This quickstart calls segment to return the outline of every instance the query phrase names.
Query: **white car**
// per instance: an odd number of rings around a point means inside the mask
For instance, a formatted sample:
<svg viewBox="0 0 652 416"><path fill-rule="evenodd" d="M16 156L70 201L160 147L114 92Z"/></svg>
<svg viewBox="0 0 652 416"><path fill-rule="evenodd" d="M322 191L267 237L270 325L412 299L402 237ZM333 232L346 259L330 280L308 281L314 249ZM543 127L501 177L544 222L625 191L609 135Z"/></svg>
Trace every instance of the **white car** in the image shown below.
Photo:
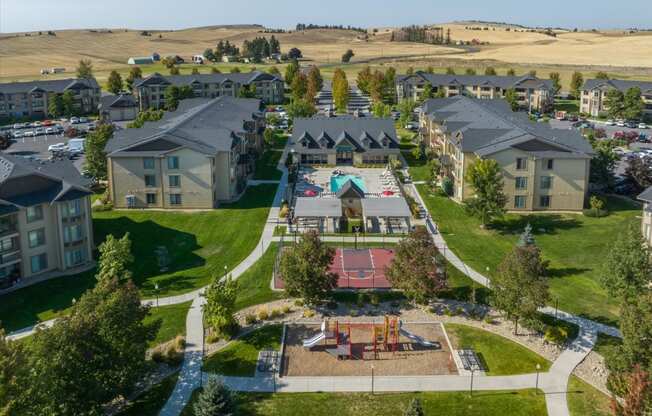
<svg viewBox="0 0 652 416"><path fill-rule="evenodd" d="M56 129L53 127L49 127L45 129L45 134L48 135L52 134L56 134Z"/></svg>
<svg viewBox="0 0 652 416"><path fill-rule="evenodd" d="M79 119L79 123L88 123L89 119L88 121L88 118L84 117L80 117Z"/></svg>
<svg viewBox="0 0 652 416"><path fill-rule="evenodd" d="M613 126L617 123L613 122L615 121L610 119L605 122L605 125L609 126Z"/></svg>
<svg viewBox="0 0 652 416"><path fill-rule="evenodd" d="M647 124L645 123L639 123L638 126L639 129L647 129L649 128Z"/></svg>
<svg viewBox="0 0 652 416"><path fill-rule="evenodd" d="M78 124L80 123L80 119L77 117L71 117L70 119L70 123L73 124Z"/></svg>
<svg viewBox="0 0 652 416"><path fill-rule="evenodd" d="M621 120L617 121L616 125L619 127L625 127L625 123L626 124L624 120Z"/></svg>
<svg viewBox="0 0 652 416"><path fill-rule="evenodd" d="M52 152L61 151L67 150L67 147L65 143L57 143L52 145L51 144L48 148L48 151Z"/></svg>
<svg viewBox="0 0 652 416"><path fill-rule="evenodd" d="M25 127L25 124L23 123L17 123L13 125L13 129L21 129Z"/></svg>
<svg viewBox="0 0 652 416"><path fill-rule="evenodd" d="M23 136L23 132L21 131L14 131L12 134L13 138L22 138Z"/></svg>
<svg viewBox="0 0 652 416"><path fill-rule="evenodd" d="M41 127L35 129L35 134L36 136L45 135L46 133L46 129Z"/></svg>
<svg viewBox="0 0 652 416"><path fill-rule="evenodd" d="M24 137L35 137L36 135L34 131L32 130L28 130L24 132Z"/></svg>

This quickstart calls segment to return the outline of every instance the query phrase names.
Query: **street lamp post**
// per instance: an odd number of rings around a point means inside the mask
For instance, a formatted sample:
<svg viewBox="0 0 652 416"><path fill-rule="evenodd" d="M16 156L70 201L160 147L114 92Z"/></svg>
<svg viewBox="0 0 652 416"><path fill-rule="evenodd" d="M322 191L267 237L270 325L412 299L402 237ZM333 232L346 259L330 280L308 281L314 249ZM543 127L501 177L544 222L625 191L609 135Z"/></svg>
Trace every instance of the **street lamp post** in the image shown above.
<svg viewBox="0 0 652 416"><path fill-rule="evenodd" d="M536 368L536 372L535 393L538 394L539 375L539 373L541 368L540 364L537 363Z"/></svg>
<svg viewBox="0 0 652 416"><path fill-rule="evenodd" d="M475 368L473 367L471 367L471 375L470 390L470 394L472 397L473 391L473 384Z"/></svg>
<svg viewBox="0 0 652 416"><path fill-rule="evenodd" d="M374 393L374 366L375 365L371 364L371 390L372 396Z"/></svg>
<svg viewBox="0 0 652 416"><path fill-rule="evenodd" d="M158 283L155 283L155 287L156 303L156 307L160 306L159 305L159 288Z"/></svg>
<svg viewBox="0 0 652 416"><path fill-rule="evenodd" d="M226 278L228 269L226 265L224 267L224 278Z"/></svg>

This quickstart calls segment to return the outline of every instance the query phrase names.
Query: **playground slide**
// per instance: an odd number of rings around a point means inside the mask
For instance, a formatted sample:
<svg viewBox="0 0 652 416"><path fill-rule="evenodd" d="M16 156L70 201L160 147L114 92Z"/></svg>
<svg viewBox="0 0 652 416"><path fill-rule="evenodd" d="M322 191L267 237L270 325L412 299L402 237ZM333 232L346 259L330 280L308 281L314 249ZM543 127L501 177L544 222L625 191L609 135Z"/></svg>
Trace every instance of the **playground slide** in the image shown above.
<svg viewBox="0 0 652 416"><path fill-rule="evenodd" d="M326 337L326 334L323 332L319 333L313 337L303 341L303 347L308 348L312 347L318 343Z"/></svg>
<svg viewBox="0 0 652 416"><path fill-rule="evenodd" d="M400 334L414 341L423 346L431 347L435 347L438 345L432 342L428 341L427 341L421 337L411 333L406 330L402 328L400 330Z"/></svg>

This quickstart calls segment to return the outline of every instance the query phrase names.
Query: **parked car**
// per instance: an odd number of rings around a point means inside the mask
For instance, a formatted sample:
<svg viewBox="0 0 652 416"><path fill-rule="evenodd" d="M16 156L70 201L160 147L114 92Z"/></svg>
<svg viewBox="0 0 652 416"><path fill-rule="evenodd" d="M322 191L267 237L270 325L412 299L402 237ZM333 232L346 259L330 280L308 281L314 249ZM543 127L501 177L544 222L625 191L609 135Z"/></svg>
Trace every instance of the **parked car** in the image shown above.
<svg viewBox="0 0 652 416"><path fill-rule="evenodd" d="M624 120L618 120L616 123L617 126L620 127L625 127L626 125Z"/></svg>
<svg viewBox="0 0 652 416"><path fill-rule="evenodd" d="M34 137L36 136L34 131L32 130L28 130L24 132L24 137Z"/></svg>
<svg viewBox="0 0 652 416"><path fill-rule="evenodd" d="M48 148L48 151L51 152L59 152L67 150L67 147L65 143L57 143L52 145L51 144Z"/></svg>
<svg viewBox="0 0 652 416"><path fill-rule="evenodd" d="M645 123L639 123L638 125L638 129L647 129L649 128L647 124Z"/></svg>
<svg viewBox="0 0 652 416"><path fill-rule="evenodd" d="M70 119L70 123L73 124L78 124L80 123L80 119L77 117L71 117Z"/></svg>
<svg viewBox="0 0 652 416"><path fill-rule="evenodd" d="M79 119L79 123L87 123L89 122L88 118L84 117L80 117Z"/></svg>
<svg viewBox="0 0 652 416"><path fill-rule="evenodd" d="M15 138L22 138L24 134L22 131L15 131L12 133L12 137Z"/></svg>
<svg viewBox="0 0 652 416"><path fill-rule="evenodd" d="M46 133L46 129L42 127L38 127L40 128L36 128L34 132L36 136L45 135Z"/></svg>
<svg viewBox="0 0 652 416"><path fill-rule="evenodd" d="M56 134L56 129L53 127L47 127L45 130L45 134L47 135Z"/></svg>
<svg viewBox="0 0 652 416"><path fill-rule="evenodd" d="M13 129L21 129L25 128L25 123L17 123L13 125Z"/></svg>
<svg viewBox="0 0 652 416"><path fill-rule="evenodd" d="M68 142L67 147L69 151L73 154L77 154L84 153L84 149L85 139L70 139Z"/></svg>
<svg viewBox="0 0 652 416"><path fill-rule="evenodd" d="M631 128L637 128L638 126L638 122L634 121L627 121L625 124L626 127Z"/></svg>
<svg viewBox="0 0 652 416"><path fill-rule="evenodd" d="M607 120L604 124L608 126L614 126L616 124L614 120L608 119L610 120Z"/></svg>

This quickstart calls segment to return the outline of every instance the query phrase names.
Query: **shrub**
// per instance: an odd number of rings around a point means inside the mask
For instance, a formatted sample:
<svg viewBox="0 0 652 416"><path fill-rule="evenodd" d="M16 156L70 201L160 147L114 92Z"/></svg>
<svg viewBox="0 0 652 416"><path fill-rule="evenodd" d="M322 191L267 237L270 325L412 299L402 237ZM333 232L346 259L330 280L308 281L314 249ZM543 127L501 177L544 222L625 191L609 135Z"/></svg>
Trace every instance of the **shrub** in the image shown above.
<svg viewBox="0 0 652 416"><path fill-rule="evenodd" d="M269 317L269 312L265 309L260 309L257 314L258 320L263 321L267 320Z"/></svg>
<svg viewBox="0 0 652 416"><path fill-rule="evenodd" d="M362 307L367 303L369 302L369 295L363 292L359 292L361 293L358 293L356 301L357 306Z"/></svg>
<svg viewBox="0 0 652 416"><path fill-rule="evenodd" d="M286 304L282 306L281 310L283 314L287 314L291 312L292 312L291 306Z"/></svg>
<svg viewBox="0 0 652 416"><path fill-rule="evenodd" d="M370 303L374 306L378 306L380 303L380 298L378 294L375 293L370 296Z"/></svg>
<svg viewBox="0 0 652 416"><path fill-rule="evenodd" d="M251 325L255 323L257 319L256 320L256 316L253 313L249 313L245 315L245 322L247 325Z"/></svg>
<svg viewBox="0 0 652 416"><path fill-rule="evenodd" d="M161 350L160 349L156 349L152 352L151 357L152 361L156 362L157 363L162 363L163 361L163 355Z"/></svg>
<svg viewBox="0 0 652 416"><path fill-rule="evenodd" d="M183 352L178 351L173 342L167 346L164 356L164 361L169 364L175 366L181 364L183 361Z"/></svg>
<svg viewBox="0 0 652 416"><path fill-rule="evenodd" d="M208 336L207 335L206 341L208 344L212 344L217 342L221 339L220 338L219 334L211 332Z"/></svg>
<svg viewBox="0 0 652 416"><path fill-rule="evenodd" d="M270 315L269 314L270 319L275 319L283 315L280 309L276 308L274 308L273 310L272 308Z"/></svg>
<svg viewBox="0 0 652 416"><path fill-rule="evenodd" d="M315 312L313 310L309 309L304 309L303 313L303 317L306 318L310 318L315 316Z"/></svg>
<svg viewBox="0 0 652 416"><path fill-rule="evenodd" d="M547 326L545 332L544 338L547 342L558 345L563 345L567 341L568 337L568 332L565 328L561 327L551 326Z"/></svg>
<svg viewBox="0 0 652 416"><path fill-rule="evenodd" d="M464 308L460 306L458 306L455 311L455 315L463 315L465 312Z"/></svg>
<svg viewBox="0 0 652 416"><path fill-rule="evenodd" d="M492 317L488 315L482 320L487 324L492 325L494 324L494 321Z"/></svg>
<svg viewBox="0 0 652 416"><path fill-rule="evenodd" d="M359 313L357 309L351 309L350 312L350 316L352 317L356 317L360 314Z"/></svg>
<svg viewBox="0 0 652 416"><path fill-rule="evenodd" d="M113 204L111 203L106 203L108 204L95 205L92 207L92 211L95 212L100 212L111 211L113 208Z"/></svg>
<svg viewBox="0 0 652 416"><path fill-rule="evenodd" d="M450 308L446 307L444 310L444 314L449 317L454 316L454 314L452 310Z"/></svg>
<svg viewBox="0 0 652 416"><path fill-rule="evenodd" d="M453 184L452 180L448 177L444 177L442 181L441 182L441 188L444 193L448 196L452 196L453 194Z"/></svg>
<svg viewBox="0 0 652 416"><path fill-rule="evenodd" d="M183 336L179 335L175 338L174 343L174 344L178 351L182 351L185 348L186 344L185 339Z"/></svg>
<svg viewBox="0 0 652 416"><path fill-rule="evenodd" d="M301 299L296 299L294 302L295 306L301 307L304 306L304 301Z"/></svg>
<svg viewBox="0 0 652 416"><path fill-rule="evenodd" d="M337 302L333 300L329 300L326 304L326 306L327 308L332 310L337 309L338 304L337 303Z"/></svg>
<svg viewBox="0 0 652 416"><path fill-rule="evenodd" d="M279 212L279 217L282 218L286 218L289 212L289 209L287 205L286 205L282 207Z"/></svg>

